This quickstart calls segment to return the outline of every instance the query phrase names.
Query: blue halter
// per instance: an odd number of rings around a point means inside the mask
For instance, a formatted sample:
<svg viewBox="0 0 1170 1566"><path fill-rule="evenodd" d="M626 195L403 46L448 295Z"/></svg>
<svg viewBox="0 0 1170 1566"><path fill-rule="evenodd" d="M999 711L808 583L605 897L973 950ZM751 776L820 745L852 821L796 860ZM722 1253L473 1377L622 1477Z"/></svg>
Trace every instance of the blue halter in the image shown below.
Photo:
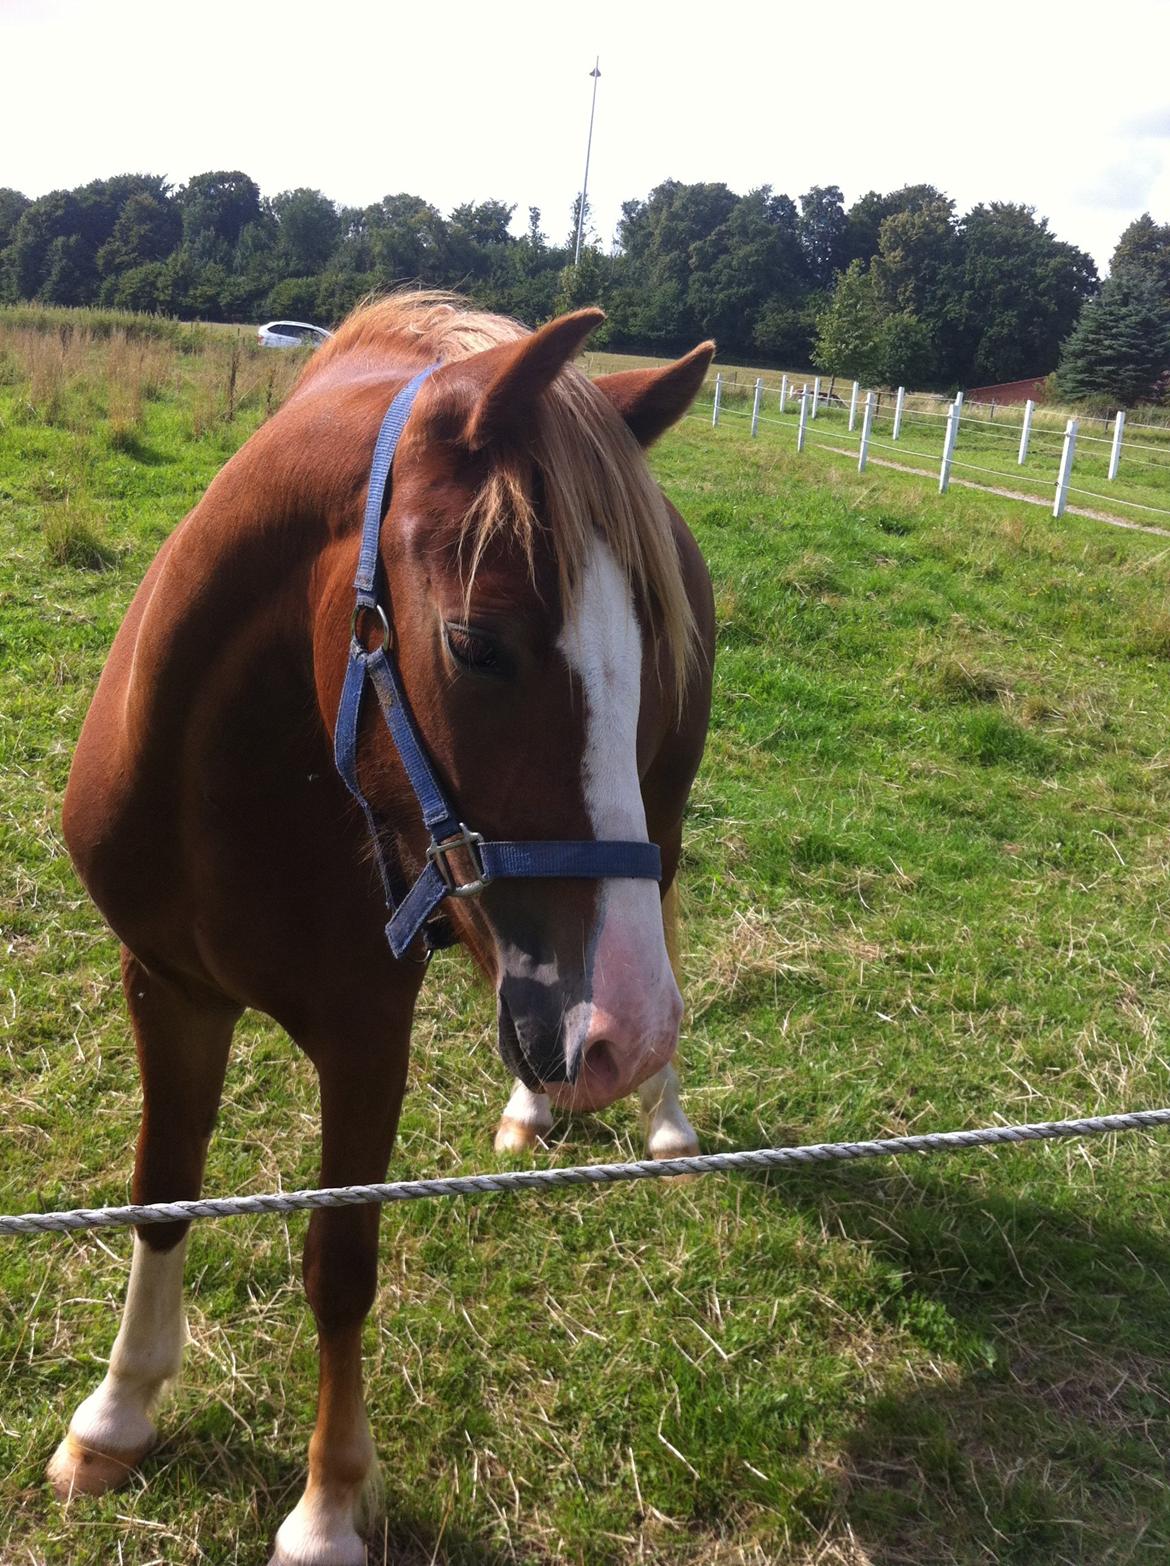
<svg viewBox="0 0 1170 1566"><path fill-rule="evenodd" d="M462 822L442 791L409 708L394 655L388 617L377 595L380 530L389 488L394 454L418 391L439 365L435 364L418 373L395 397L385 416L375 445L365 509L349 653L334 735L335 762L342 779L364 813L390 916L384 932L395 958L402 958L422 929L428 952L452 942L451 934L427 922L444 899L474 896L492 881L507 878L632 878L662 880L659 846L646 842L606 841L486 841ZM367 679L373 689L431 838L426 865L409 890L403 888L383 852L376 816L357 781L357 742L361 705ZM359 623L368 614L378 619L382 643L369 652L358 637ZM465 854L477 873L472 880L460 882L447 856L458 850Z"/></svg>

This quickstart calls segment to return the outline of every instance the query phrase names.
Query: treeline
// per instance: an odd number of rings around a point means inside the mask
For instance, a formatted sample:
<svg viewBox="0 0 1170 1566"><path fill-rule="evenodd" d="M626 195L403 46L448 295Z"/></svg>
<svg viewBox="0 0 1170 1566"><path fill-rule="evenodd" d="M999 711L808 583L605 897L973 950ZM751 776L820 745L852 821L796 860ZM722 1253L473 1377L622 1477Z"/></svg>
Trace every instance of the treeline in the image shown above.
<svg viewBox="0 0 1170 1566"><path fill-rule="evenodd" d="M1085 304L1098 290L1091 257L1055 237L1029 207L991 202L960 216L948 196L927 185L865 195L847 208L837 186L814 187L795 200L766 186L741 196L722 183L663 182L645 198L624 203L613 253L606 253L591 234L578 266L571 265L576 210L563 242L549 240L533 207L524 235L510 232L514 207L498 199L460 205L446 215L417 195L397 194L365 207L341 207L317 190L299 189L268 197L240 170L202 173L176 189L158 175L122 175L30 200L14 190L0 190L0 300L115 307L192 318L249 321L286 316L333 324L365 294L405 281L460 289L486 306L534 323L579 304L601 302L609 314L603 337L611 347L666 354L713 335L724 358L791 366L813 363L837 373L920 386L987 383L1051 371Z"/></svg>

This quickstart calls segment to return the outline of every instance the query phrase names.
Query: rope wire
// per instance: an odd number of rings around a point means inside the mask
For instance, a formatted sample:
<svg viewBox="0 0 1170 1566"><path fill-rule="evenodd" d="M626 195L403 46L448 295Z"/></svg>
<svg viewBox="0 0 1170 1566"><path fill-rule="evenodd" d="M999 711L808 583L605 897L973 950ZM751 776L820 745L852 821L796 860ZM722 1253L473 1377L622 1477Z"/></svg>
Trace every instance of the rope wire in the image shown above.
<svg viewBox="0 0 1170 1566"><path fill-rule="evenodd" d="M1084 496L1095 500L1109 506L1113 504L1126 506L1163 517L1170 517L1170 511L1165 508L1151 506L1125 499L1116 495L1104 495L1069 485L1068 493Z"/></svg>
<svg viewBox="0 0 1170 1566"><path fill-rule="evenodd" d="M835 1161L890 1157L916 1152L931 1153L1151 1128L1170 1124L1170 1107L1077 1119L913 1135L858 1142L825 1143L659 1160L647 1160L536 1170L526 1170L268 1194L0 1217L0 1235L23 1235L152 1225L173 1222L400 1202L590 1184L608 1184L749 1169L770 1169Z"/></svg>

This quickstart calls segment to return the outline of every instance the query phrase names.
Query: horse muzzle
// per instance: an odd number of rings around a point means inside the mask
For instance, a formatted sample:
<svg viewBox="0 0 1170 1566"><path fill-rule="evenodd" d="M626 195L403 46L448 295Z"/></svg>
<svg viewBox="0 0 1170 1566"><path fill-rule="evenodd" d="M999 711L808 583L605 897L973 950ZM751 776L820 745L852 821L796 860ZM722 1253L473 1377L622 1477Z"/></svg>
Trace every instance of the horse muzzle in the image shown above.
<svg viewBox="0 0 1170 1566"><path fill-rule="evenodd" d="M558 985L540 985L527 980L505 977L498 990L499 1049L506 1067L533 1091L547 1094L560 1108L585 1111L600 1109L627 1095L671 1061L676 1050L682 1013L682 999L667 969L668 982L653 1006L646 1006L645 997L618 1011L592 1000L573 1001Z"/></svg>

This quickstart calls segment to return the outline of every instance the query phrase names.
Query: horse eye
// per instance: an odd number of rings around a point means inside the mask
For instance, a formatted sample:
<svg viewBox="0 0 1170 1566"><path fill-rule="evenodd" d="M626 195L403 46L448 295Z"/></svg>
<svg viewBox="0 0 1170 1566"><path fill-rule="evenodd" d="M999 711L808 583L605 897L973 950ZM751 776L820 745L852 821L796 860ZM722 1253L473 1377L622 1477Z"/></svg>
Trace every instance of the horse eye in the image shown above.
<svg viewBox="0 0 1170 1566"><path fill-rule="evenodd" d="M464 625L448 623L444 628L447 647L456 662L470 671L498 670L501 661L498 646L495 639Z"/></svg>

